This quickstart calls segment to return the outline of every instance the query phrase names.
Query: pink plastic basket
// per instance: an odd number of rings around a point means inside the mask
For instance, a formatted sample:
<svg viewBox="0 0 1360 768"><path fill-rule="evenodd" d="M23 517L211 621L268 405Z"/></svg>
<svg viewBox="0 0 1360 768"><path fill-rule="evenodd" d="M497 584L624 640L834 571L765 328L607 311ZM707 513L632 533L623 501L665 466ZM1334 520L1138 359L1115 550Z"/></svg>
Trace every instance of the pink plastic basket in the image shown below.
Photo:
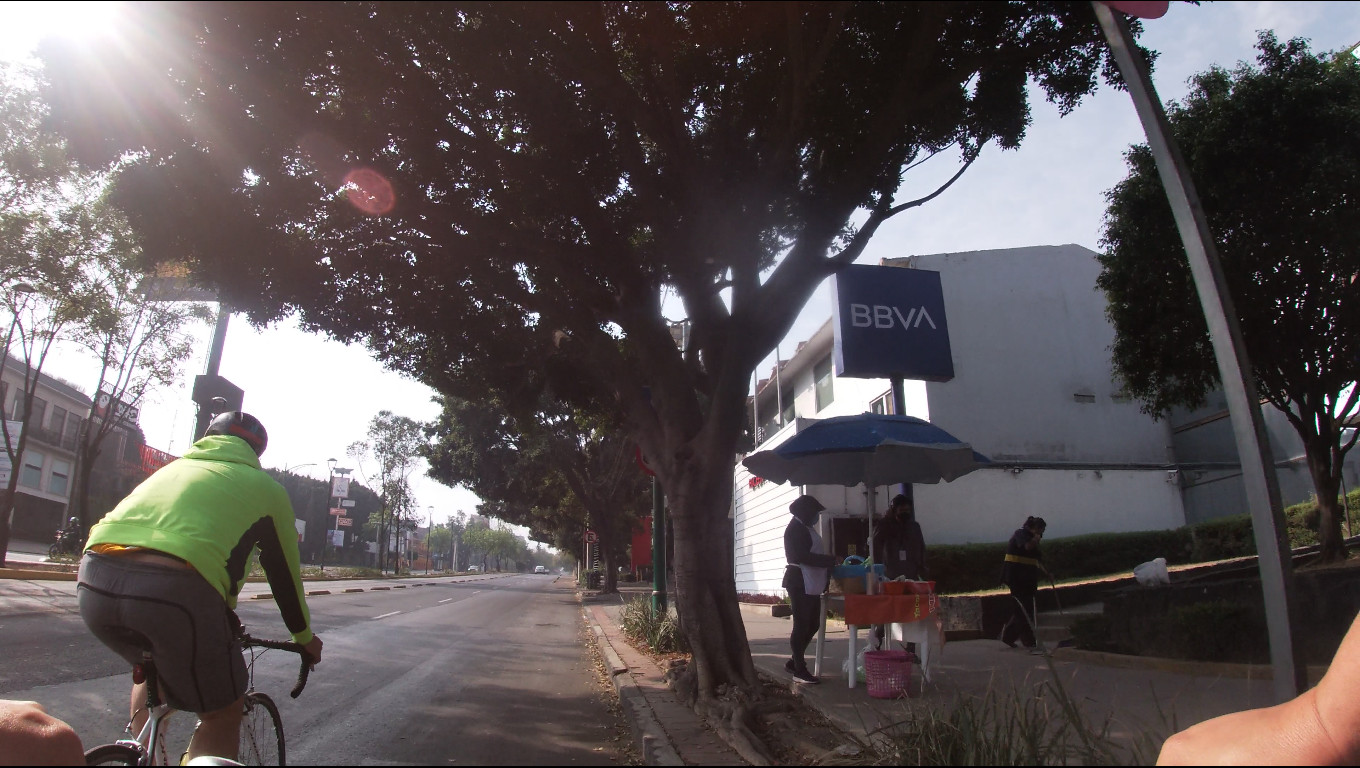
<svg viewBox="0 0 1360 768"><path fill-rule="evenodd" d="M870 697L890 699L906 697L913 698L919 695L912 672L912 666L916 659L915 655L906 651L890 650L865 652L865 676Z"/></svg>

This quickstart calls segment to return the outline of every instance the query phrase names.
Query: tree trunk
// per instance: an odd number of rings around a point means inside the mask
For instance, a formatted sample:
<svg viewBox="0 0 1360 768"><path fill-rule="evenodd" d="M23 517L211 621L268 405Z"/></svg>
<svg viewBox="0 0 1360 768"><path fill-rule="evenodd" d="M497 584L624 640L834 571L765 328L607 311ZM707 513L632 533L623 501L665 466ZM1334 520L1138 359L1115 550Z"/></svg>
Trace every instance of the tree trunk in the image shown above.
<svg viewBox="0 0 1360 768"><path fill-rule="evenodd" d="M682 628L693 656L696 688L694 692L701 705L714 700L721 684L751 690L759 687L736 594L730 521L726 518L731 502L731 476L724 476L722 458L694 455L673 489L666 489L672 512L676 598Z"/></svg>
<svg viewBox="0 0 1360 768"><path fill-rule="evenodd" d="M1318 509L1319 562L1326 563L1340 562L1346 558L1346 550L1342 532L1339 500L1340 472L1343 456L1337 456L1340 450L1333 447L1335 440L1329 442L1325 437L1319 437L1305 442L1306 458L1316 493Z"/></svg>

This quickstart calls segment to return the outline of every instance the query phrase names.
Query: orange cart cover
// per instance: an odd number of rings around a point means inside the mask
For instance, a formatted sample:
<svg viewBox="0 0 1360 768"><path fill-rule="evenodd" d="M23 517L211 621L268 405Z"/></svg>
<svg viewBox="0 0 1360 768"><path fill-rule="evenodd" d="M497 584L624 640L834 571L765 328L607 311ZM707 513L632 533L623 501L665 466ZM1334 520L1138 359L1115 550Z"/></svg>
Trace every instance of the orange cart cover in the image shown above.
<svg viewBox="0 0 1360 768"><path fill-rule="evenodd" d="M865 626L878 624L907 623L924 619L936 614L938 610L937 595L930 594L876 595L854 595L848 594L844 596L845 612L845 620L848 625Z"/></svg>

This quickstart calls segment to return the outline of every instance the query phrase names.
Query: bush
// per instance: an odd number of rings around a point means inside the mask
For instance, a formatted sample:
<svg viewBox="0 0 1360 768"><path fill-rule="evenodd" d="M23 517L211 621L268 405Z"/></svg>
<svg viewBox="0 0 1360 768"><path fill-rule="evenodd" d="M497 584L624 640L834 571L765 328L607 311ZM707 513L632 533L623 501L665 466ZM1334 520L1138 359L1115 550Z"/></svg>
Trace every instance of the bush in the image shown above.
<svg viewBox="0 0 1360 768"><path fill-rule="evenodd" d="M667 610L663 615L654 610L649 598L637 598L624 605L621 624L625 635L659 653L688 653L689 649L685 638L679 630L678 618L673 610Z"/></svg>
<svg viewBox="0 0 1360 768"><path fill-rule="evenodd" d="M1047 540L1043 543L1044 563L1060 579L1128 573L1138 564L1163 556L1170 565L1206 562L1256 555L1252 523L1247 513L1219 518L1178 529L1092 534ZM940 594L958 594L1000 588L1000 574L1006 548L1005 542L957 545L935 545L927 547L927 565ZM1290 506L1285 511L1287 535L1291 549L1318 544L1318 514L1316 501ZM1360 489L1347 496L1352 509L1360 508Z"/></svg>
<svg viewBox="0 0 1360 768"><path fill-rule="evenodd" d="M1250 607L1230 601L1217 600L1184 605L1172 606L1160 621L1159 642L1150 651L1152 655L1196 661L1247 663L1265 663L1269 660L1264 617Z"/></svg>
<svg viewBox="0 0 1360 768"><path fill-rule="evenodd" d="M748 593L742 592L737 595L739 602L743 603L765 605L773 605L789 601L786 597L774 595Z"/></svg>
<svg viewBox="0 0 1360 768"><path fill-rule="evenodd" d="M1084 615L1073 620L1069 627L1075 647L1084 650L1102 652L1121 653L1126 652L1124 648L1114 641L1112 627L1109 618L1103 614Z"/></svg>

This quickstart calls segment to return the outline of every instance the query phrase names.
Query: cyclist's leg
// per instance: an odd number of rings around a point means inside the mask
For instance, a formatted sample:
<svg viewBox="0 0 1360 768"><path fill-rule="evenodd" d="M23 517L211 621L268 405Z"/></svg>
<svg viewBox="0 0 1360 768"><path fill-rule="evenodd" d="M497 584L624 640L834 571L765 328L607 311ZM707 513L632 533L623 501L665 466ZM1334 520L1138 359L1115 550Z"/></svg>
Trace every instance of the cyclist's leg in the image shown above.
<svg viewBox="0 0 1360 768"><path fill-rule="evenodd" d="M200 723L191 740L188 752L189 759L206 755L228 758L234 760L238 757L239 731L243 713L244 697L219 710L199 714Z"/></svg>
<svg viewBox="0 0 1360 768"><path fill-rule="evenodd" d="M139 734L149 718L149 711L146 705L147 689L146 683L134 683L131 690L130 703L130 715L129 720L131 724L130 731L134 737Z"/></svg>

